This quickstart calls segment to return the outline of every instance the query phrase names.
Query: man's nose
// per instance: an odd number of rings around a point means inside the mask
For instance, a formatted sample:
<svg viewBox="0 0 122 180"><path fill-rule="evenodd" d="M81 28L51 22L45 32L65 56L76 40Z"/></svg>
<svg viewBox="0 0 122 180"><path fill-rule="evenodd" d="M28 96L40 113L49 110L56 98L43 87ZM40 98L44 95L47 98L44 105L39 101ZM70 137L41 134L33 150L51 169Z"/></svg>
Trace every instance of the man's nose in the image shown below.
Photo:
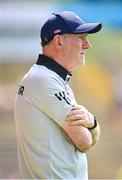
<svg viewBox="0 0 122 180"><path fill-rule="evenodd" d="M88 49L92 47L92 46L89 40L87 39L86 38L83 44L83 48L86 49Z"/></svg>
<svg viewBox="0 0 122 180"><path fill-rule="evenodd" d="M87 41L88 45L88 48L92 48L92 46L89 40L87 40L88 42Z"/></svg>

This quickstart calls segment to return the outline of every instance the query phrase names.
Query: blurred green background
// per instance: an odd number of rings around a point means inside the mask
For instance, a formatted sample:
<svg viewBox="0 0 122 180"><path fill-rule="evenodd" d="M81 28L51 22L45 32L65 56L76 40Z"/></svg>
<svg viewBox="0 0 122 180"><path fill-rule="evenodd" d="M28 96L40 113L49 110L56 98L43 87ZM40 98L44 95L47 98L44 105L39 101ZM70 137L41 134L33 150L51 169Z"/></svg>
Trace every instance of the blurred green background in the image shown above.
<svg viewBox="0 0 122 180"><path fill-rule="evenodd" d="M87 52L86 59L86 67L79 67L73 72L73 76L70 84L74 91L78 103L83 105L86 107L98 117L101 127L101 137L99 143L95 146L87 153L89 164L89 179L122 179L122 12L122 1L112 0L104 1L96 0L92 1L84 0L56 0L50 1L44 0L30 0L26 1L8 0L0 1L0 179L14 179L18 178L18 170L17 149L15 128L13 112L14 108L14 101L17 89L23 75L28 71L32 64L36 62L38 55L41 51L39 35L41 26L51 13L66 10L74 11L85 20L91 22L99 21L103 23L103 30L97 34L88 35L93 47Z"/></svg>

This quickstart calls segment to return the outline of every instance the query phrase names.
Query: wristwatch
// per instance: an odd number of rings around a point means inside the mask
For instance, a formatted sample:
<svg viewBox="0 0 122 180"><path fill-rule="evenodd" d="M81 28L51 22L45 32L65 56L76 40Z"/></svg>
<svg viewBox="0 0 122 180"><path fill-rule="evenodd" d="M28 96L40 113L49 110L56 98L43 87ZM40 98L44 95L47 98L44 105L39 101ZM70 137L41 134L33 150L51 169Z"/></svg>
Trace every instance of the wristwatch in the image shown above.
<svg viewBox="0 0 122 180"><path fill-rule="evenodd" d="M95 115L94 118L94 126L90 128L87 128L90 130L95 129L97 126L97 120Z"/></svg>

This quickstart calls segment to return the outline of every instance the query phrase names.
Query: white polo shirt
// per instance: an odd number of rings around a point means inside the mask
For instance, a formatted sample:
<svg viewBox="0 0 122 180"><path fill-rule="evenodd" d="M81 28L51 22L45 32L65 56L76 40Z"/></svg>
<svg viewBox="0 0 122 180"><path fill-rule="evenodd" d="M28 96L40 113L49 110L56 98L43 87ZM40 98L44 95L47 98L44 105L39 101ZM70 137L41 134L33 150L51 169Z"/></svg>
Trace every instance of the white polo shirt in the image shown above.
<svg viewBox="0 0 122 180"><path fill-rule="evenodd" d="M81 153L75 146L68 136L65 133L61 127L67 116L73 107L76 103L73 93L71 89L68 84L68 82L70 75L67 70L57 63L52 59L43 55L39 55L37 63L33 65L29 71L24 77L21 83L16 97L15 104L15 120L17 137L20 178L25 179L76 179L87 180L87 161L85 153Z"/></svg>

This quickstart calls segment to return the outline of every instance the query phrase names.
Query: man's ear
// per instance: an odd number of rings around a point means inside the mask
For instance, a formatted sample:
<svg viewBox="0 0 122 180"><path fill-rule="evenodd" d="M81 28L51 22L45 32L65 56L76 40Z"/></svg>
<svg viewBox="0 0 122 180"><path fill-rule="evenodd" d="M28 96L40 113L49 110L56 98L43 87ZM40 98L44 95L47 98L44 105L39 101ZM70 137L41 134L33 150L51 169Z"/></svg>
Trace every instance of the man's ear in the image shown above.
<svg viewBox="0 0 122 180"><path fill-rule="evenodd" d="M61 46L61 36L60 35L56 35L53 40L56 46Z"/></svg>
<svg viewBox="0 0 122 180"><path fill-rule="evenodd" d="M61 42L59 40L58 45L61 46Z"/></svg>

